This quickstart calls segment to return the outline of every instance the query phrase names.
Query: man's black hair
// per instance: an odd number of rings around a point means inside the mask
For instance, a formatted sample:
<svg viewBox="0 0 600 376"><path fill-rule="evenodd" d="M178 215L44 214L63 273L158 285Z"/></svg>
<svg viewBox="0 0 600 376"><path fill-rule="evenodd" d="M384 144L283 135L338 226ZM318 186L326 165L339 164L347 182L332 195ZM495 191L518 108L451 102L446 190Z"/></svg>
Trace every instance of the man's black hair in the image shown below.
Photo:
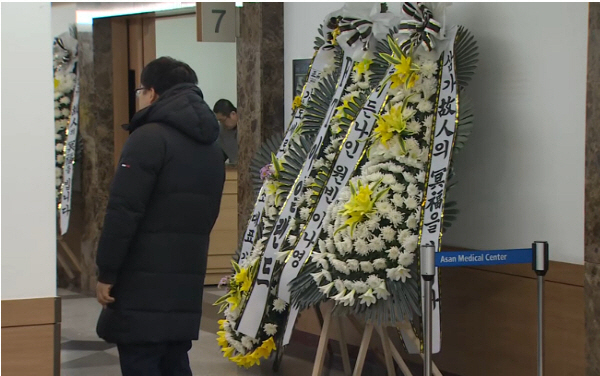
<svg viewBox="0 0 600 376"><path fill-rule="evenodd" d="M236 108L229 100L225 99L219 99L215 104L213 110L214 113L218 113L224 116L229 116L233 111L237 112Z"/></svg>
<svg viewBox="0 0 600 376"><path fill-rule="evenodd" d="M187 64L170 57L161 57L149 63L143 70L141 76L141 82L144 88L149 89L153 88L158 95L160 95L169 89L176 85L184 83L198 84L198 79L196 74L192 68Z"/></svg>

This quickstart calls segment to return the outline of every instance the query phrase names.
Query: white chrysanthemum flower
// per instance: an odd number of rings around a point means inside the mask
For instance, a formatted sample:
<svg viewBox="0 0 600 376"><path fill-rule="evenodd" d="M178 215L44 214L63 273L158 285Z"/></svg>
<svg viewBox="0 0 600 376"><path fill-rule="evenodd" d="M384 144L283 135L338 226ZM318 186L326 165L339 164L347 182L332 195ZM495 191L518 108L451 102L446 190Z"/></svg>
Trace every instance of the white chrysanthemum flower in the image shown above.
<svg viewBox="0 0 600 376"><path fill-rule="evenodd" d="M395 193L397 194L394 194L391 201L397 208L404 206L404 198L399 193Z"/></svg>
<svg viewBox="0 0 600 376"><path fill-rule="evenodd" d="M55 109L54 115L55 119L58 119L62 117L62 113L59 109Z"/></svg>
<svg viewBox="0 0 600 376"><path fill-rule="evenodd" d="M328 297L331 291L334 286L334 282L330 282L329 284L322 286L318 287L322 294L323 294Z"/></svg>
<svg viewBox="0 0 600 376"><path fill-rule="evenodd" d="M403 243L405 240L407 238L412 235L412 233L411 231L407 229L402 229L398 234L397 239L399 243Z"/></svg>
<svg viewBox="0 0 600 376"><path fill-rule="evenodd" d="M367 291L360 296L360 304L364 304L368 307L372 304L376 303L376 298L373 294L373 290L369 288Z"/></svg>
<svg viewBox="0 0 600 376"><path fill-rule="evenodd" d="M326 256L331 263L332 261L337 259L337 256L333 253L329 253L327 254L326 255Z"/></svg>
<svg viewBox="0 0 600 376"><path fill-rule="evenodd" d="M67 117L71 116L70 115L70 110L66 108L61 111L62 116Z"/></svg>
<svg viewBox="0 0 600 376"><path fill-rule="evenodd" d="M62 179L58 178L55 181L55 185L56 187L60 187L62 184Z"/></svg>
<svg viewBox="0 0 600 376"><path fill-rule="evenodd" d="M386 268L387 267L387 263L385 258L378 258L373 261L373 265L376 270L381 270Z"/></svg>
<svg viewBox="0 0 600 376"><path fill-rule="evenodd" d="M385 242L380 237L376 237L371 240L370 239L369 247L371 250L377 252L383 250L385 247Z"/></svg>
<svg viewBox="0 0 600 376"><path fill-rule="evenodd" d="M364 90L369 89L370 86L368 81L362 81L364 82L360 82L357 84L359 88Z"/></svg>
<svg viewBox="0 0 600 376"><path fill-rule="evenodd" d="M65 159L63 155L57 155L56 160L57 163L62 165L64 163Z"/></svg>
<svg viewBox="0 0 600 376"><path fill-rule="evenodd" d="M320 239L319 239L317 243L317 249L319 250L320 254L327 251L326 246L326 242L324 240Z"/></svg>
<svg viewBox="0 0 600 376"><path fill-rule="evenodd" d="M342 102L349 101L353 99L353 98L357 98L360 94L360 92L358 91L352 91L350 92L341 98Z"/></svg>
<svg viewBox="0 0 600 376"><path fill-rule="evenodd" d="M300 209L300 218L305 221L307 220L310 214L311 210L309 207L305 207Z"/></svg>
<svg viewBox="0 0 600 376"><path fill-rule="evenodd" d="M369 252L369 245L366 240L363 239L365 238L360 238L354 241L354 249L356 253L362 256L366 256Z"/></svg>
<svg viewBox="0 0 600 376"><path fill-rule="evenodd" d="M370 234L368 229L364 224L360 223L356 226L356 227L354 231L354 238L357 239L364 239L368 238ZM356 248L356 243L355 246Z"/></svg>
<svg viewBox="0 0 600 376"><path fill-rule="evenodd" d="M346 294L343 298L339 299L339 302L343 304L345 306L351 306L355 304L355 293L357 293L353 290L351 290L350 293Z"/></svg>
<svg viewBox="0 0 600 376"><path fill-rule="evenodd" d="M398 174L404 172L404 170L403 166L395 164L390 164L389 166L389 170L393 173Z"/></svg>
<svg viewBox="0 0 600 376"><path fill-rule="evenodd" d="M377 202L376 201L375 206L377 212L383 215L390 213L394 208L389 200L381 200Z"/></svg>
<svg viewBox="0 0 600 376"><path fill-rule="evenodd" d="M420 66L420 70L421 74L425 77L430 77L436 74L437 72L438 67L437 63L432 60L425 60Z"/></svg>
<svg viewBox="0 0 600 376"><path fill-rule="evenodd" d="M66 105L70 104L71 101L69 97L67 96L62 96L64 97L60 98L60 104Z"/></svg>
<svg viewBox="0 0 600 376"><path fill-rule="evenodd" d="M313 194L312 190L307 190L303 195L303 197L304 201L308 203L312 203L312 194Z"/></svg>
<svg viewBox="0 0 600 376"><path fill-rule="evenodd" d="M345 286L344 281L339 278L337 278L334 282L336 291L340 292L343 290L345 290Z"/></svg>
<svg viewBox="0 0 600 376"><path fill-rule="evenodd" d="M416 184L412 183L408 185L407 192L409 196L415 196L420 192L418 187Z"/></svg>
<svg viewBox="0 0 600 376"><path fill-rule="evenodd" d="M418 235L412 235L408 237L402 242L402 245L405 251L411 253L415 251L417 247L418 241Z"/></svg>
<svg viewBox="0 0 600 376"><path fill-rule="evenodd" d="M398 225L403 221L404 217L401 212L397 211L393 211L387 215L388 219L393 223L391 224Z"/></svg>
<svg viewBox="0 0 600 376"><path fill-rule="evenodd" d="M380 172L375 172L375 173L367 175L365 179L369 182L376 182L382 179L383 179L384 175Z"/></svg>
<svg viewBox="0 0 600 376"><path fill-rule="evenodd" d="M332 253L335 252L336 248L334 243L332 239L330 238L329 238L325 240L325 243L327 251L328 252Z"/></svg>
<svg viewBox="0 0 600 376"><path fill-rule="evenodd" d="M419 133L421 129L422 126L421 125L418 121L414 120L411 120L407 122L407 124L406 129L411 132L415 133Z"/></svg>
<svg viewBox="0 0 600 376"><path fill-rule="evenodd" d="M278 215L278 210L274 207L269 207L267 211L267 213L270 217L274 217Z"/></svg>
<svg viewBox="0 0 600 376"><path fill-rule="evenodd" d="M264 332L269 336L274 336L277 332L277 325L275 324L268 323L263 326L263 328Z"/></svg>
<svg viewBox="0 0 600 376"><path fill-rule="evenodd" d="M415 177L409 172L403 172L402 174L404 178L407 183L415 183L416 181Z"/></svg>
<svg viewBox="0 0 600 376"><path fill-rule="evenodd" d="M370 273L374 272L374 268L372 263L369 261L361 261L360 263L360 267L362 271L366 273Z"/></svg>
<svg viewBox="0 0 600 376"><path fill-rule="evenodd" d="M395 240L396 233L394 229L390 226L386 226L382 228L381 229L381 234L384 240L388 242L391 242Z"/></svg>
<svg viewBox="0 0 600 376"><path fill-rule="evenodd" d="M341 273L348 275L350 274L350 271L347 265L344 261L340 260L331 260L331 262L334 268Z"/></svg>
<svg viewBox="0 0 600 376"><path fill-rule="evenodd" d="M412 229L416 229L418 225L418 221L415 215L411 215L407 220L407 226Z"/></svg>
<svg viewBox="0 0 600 376"><path fill-rule="evenodd" d="M252 337L247 336L243 336L241 340L242 345L248 350L252 349L252 348L254 345Z"/></svg>
<svg viewBox="0 0 600 376"><path fill-rule="evenodd" d="M395 192L400 193L404 192L406 188L405 189L405 185L401 184L396 184L392 186L391 185L391 190Z"/></svg>
<svg viewBox="0 0 600 376"><path fill-rule="evenodd" d="M350 271L355 272L359 270L359 261L355 259L349 259L345 261Z"/></svg>
<svg viewBox="0 0 600 376"><path fill-rule="evenodd" d="M61 143L57 144L56 143L56 148L55 148L57 152L62 152L64 149L64 145Z"/></svg>
<svg viewBox="0 0 600 376"><path fill-rule="evenodd" d="M353 245L352 240L350 237L346 237L342 243L341 245L343 245L341 247L338 251L344 255L353 251Z"/></svg>
<svg viewBox="0 0 600 376"><path fill-rule="evenodd" d="M281 263L282 262L286 259L290 252L290 250L286 251L282 251L275 253L276 261Z"/></svg>
<svg viewBox="0 0 600 376"><path fill-rule="evenodd" d="M394 176L390 174L385 174L382 180L382 183L388 186L390 186L396 184L397 184L397 182Z"/></svg>
<svg viewBox="0 0 600 376"><path fill-rule="evenodd" d="M284 311L287 306L287 303L283 300L278 298L273 301L273 310L274 310L280 313ZM329 272L324 271L327 273Z"/></svg>
<svg viewBox="0 0 600 376"><path fill-rule="evenodd" d="M371 288L375 288L379 286L383 281L382 279L377 276L372 274L368 277L366 282Z"/></svg>
<svg viewBox="0 0 600 376"><path fill-rule="evenodd" d="M292 234L288 235L287 241L290 245L294 245L296 243L297 237L296 235L290 235ZM295 228L295 226L292 226L290 222L290 228Z"/></svg>
<svg viewBox="0 0 600 376"><path fill-rule="evenodd" d="M326 159L331 162L332 161L335 159L336 155L336 153L330 153L326 155Z"/></svg>
<svg viewBox="0 0 600 376"><path fill-rule="evenodd" d="M57 120L55 123L55 128L56 132L60 132L66 129L68 125L67 121L65 120Z"/></svg>
<svg viewBox="0 0 600 376"><path fill-rule="evenodd" d="M328 226L327 224L327 233L330 237L331 236L334 234L335 230L335 226L333 224L329 224ZM330 215L328 218L330 219ZM329 238L328 240L330 240ZM327 218L326 219L327 221Z"/></svg>
<svg viewBox="0 0 600 376"><path fill-rule="evenodd" d="M424 183L426 174L425 173L424 171L420 171L416 176L417 181L421 183Z"/></svg>
<svg viewBox="0 0 600 376"><path fill-rule="evenodd" d="M413 264L414 262L415 255L416 254L412 253L403 252L399 254L398 259L398 263L403 266L407 267Z"/></svg>
<svg viewBox="0 0 600 376"><path fill-rule="evenodd" d="M63 172L62 168L56 167L55 170L55 174L56 178L61 178L63 173Z"/></svg>
<svg viewBox="0 0 600 376"><path fill-rule="evenodd" d="M400 254L400 250L397 246L393 246L388 250L386 251L390 260L397 260Z"/></svg>
<svg viewBox="0 0 600 376"><path fill-rule="evenodd" d="M405 144L406 148L409 153L415 151L420 151L420 148L418 143L415 138L411 137L405 140Z"/></svg>
<svg viewBox="0 0 600 376"><path fill-rule="evenodd" d="M354 285L354 282L350 280L345 280L343 281L345 289L348 291L352 290Z"/></svg>
<svg viewBox="0 0 600 376"><path fill-rule="evenodd" d="M353 289L359 294L365 293L369 288L365 281L358 280L353 282Z"/></svg>
<svg viewBox="0 0 600 376"><path fill-rule="evenodd" d="M432 128L434 116L432 115L428 115L430 116L425 117L423 124L423 126L427 128L427 129L431 129Z"/></svg>
<svg viewBox="0 0 600 376"><path fill-rule="evenodd" d="M317 262L322 269L327 270L329 269L329 264L328 260L323 258L324 259L319 259Z"/></svg>
<svg viewBox="0 0 600 376"><path fill-rule="evenodd" d="M433 103L427 100L421 100L418 104L416 109L423 113L428 113L433 111Z"/></svg>
<svg viewBox="0 0 600 376"><path fill-rule="evenodd" d="M413 197L409 197L409 198L405 200L405 205L408 209L413 210L419 206L419 202Z"/></svg>

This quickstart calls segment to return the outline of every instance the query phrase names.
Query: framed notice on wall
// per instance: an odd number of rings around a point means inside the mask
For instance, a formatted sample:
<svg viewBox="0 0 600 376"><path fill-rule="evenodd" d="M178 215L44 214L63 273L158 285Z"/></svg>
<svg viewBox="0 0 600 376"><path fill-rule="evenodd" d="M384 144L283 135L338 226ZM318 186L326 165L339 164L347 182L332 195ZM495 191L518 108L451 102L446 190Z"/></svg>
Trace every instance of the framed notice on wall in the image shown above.
<svg viewBox="0 0 600 376"><path fill-rule="evenodd" d="M201 3L196 3L197 31L197 41L202 42L236 42L236 36L237 18L235 2L203 2Z"/></svg>
<svg viewBox="0 0 600 376"><path fill-rule="evenodd" d="M305 84L310 65L312 59L298 59L293 61L293 98L301 94L303 86Z"/></svg>

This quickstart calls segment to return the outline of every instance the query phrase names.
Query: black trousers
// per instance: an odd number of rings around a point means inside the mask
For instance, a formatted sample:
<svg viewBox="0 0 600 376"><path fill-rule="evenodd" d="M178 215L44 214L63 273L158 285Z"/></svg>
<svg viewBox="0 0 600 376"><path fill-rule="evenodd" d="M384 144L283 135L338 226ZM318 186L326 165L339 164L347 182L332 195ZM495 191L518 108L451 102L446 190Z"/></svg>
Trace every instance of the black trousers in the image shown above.
<svg viewBox="0 0 600 376"><path fill-rule="evenodd" d="M192 347L191 341L176 342L157 344L137 344L117 345L119 353L122 376L192 376L192 372L189 363L188 352Z"/></svg>

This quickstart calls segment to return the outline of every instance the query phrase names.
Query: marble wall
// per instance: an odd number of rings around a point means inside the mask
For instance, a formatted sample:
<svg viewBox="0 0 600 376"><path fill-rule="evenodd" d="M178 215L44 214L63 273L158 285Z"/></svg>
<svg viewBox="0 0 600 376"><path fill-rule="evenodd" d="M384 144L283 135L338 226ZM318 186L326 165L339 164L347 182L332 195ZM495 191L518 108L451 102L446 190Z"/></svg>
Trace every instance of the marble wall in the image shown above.
<svg viewBox="0 0 600 376"><path fill-rule="evenodd" d="M81 54L80 59L81 85L80 114L80 130L83 140L83 164L82 189L84 212L84 220L83 237L81 247L83 272L81 278L81 289L85 292L94 291L96 279L95 255L108 199L108 189L114 173L113 157L114 147L112 91L112 48L111 44L112 36L110 19L99 19L94 22L93 33L80 33L79 37Z"/></svg>
<svg viewBox="0 0 600 376"><path fill-rule="evenodd" d="M245 3L240 10L240 36L237 41L237 52L238 112L239 116L238 129L239 154L238 161L238 219L239 237L242 237L255 200L252 188L249 166L256 151L262 143L276 133L284 131L284 93L283 14L283 3Z"/></svg>
<svg viewBox="0 0 600 376"><path fill-rule="evenodd" d="M585 194L585 279L584 283L586 326L586 376L593 376L600 375L600 3L589 3L588 65L587 88L586 141L586 171Z"/></svg>

